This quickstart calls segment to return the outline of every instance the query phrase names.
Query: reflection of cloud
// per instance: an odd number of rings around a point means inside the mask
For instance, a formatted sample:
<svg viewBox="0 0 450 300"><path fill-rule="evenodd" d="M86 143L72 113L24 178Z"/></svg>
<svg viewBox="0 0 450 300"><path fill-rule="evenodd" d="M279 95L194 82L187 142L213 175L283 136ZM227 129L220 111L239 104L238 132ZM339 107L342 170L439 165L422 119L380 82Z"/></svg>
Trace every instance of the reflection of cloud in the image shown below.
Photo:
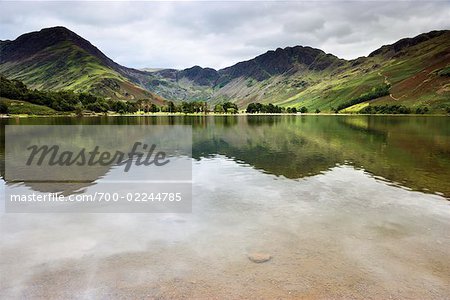
<svg viewBox="0 0 450 300"><path fill-rule="evenodd" d="M447 295L448 288L445 280L449 266L448 253L450 242L448 235L450 215L448 204L439 197L400 189L375 179L364 171L348 167L336 167L323 174L296 181L271 176L221 157L205 159L194 165L195 183L192 214L18 214L1 215L0 223L1 274L9 274L2 277L2 298L51 298L57 295L66 298L81 295L86 298L104 298L105 294L120 298L182 298L188 292L198 291L194 298L204 298L212 295L222 298L247 298L254 297L263 298L272 290L286 296L292 286L266 285L278 274L286 282L297 282L299 278L311 278L307 287L319 288L330 282L330 278L341 278L343 274L351 274L342 278L349 289L340 289L349 298L355 295L354 279L367 280L368 292L386 298L390 295L406 295L396 286L387 291L384 287L392 283L392 276L380 276L381 290L372 284L373 277L366 274L378 274L380 264L388 274L395 274L411 288L408 295L430 290L438 297ZM250 266L246 254L251 249L263 249L276 257L270 266L272 272L259 272L256 281L258 289L248 289L247 278L255 278L255 268ZM424 266L417 277L402 270L416 270L417 265ZM294 261L301 262L302 268L287 268ZM380 251L380 245L395 245L387 251Z"/></svg>
<svg viewBox="0 0 450 300"><path fill-rule="evenodd" d="M8 141L4 151L4 158L6 163L4 179L11 187L20 182L36 191L47 192L63 192L69 194L94 184L97 180L106 176L112 180L110 171L120 165L119 175L114 178L114 182L142 180L183 180L191 178L191 162L177 159L178 156L191 156L191 128L187 126L134 126L130 124L126 126L91 125L59 126L50 125L30 126L7 126L5 137ZM156 165L155 161L167 161L166 164ZM165 156L161 159L161 153Z"/></svg>
<svg viewBox="0 0 450 300"><path fill-rule="evenodd" d="M211 66L216 68L228 66L239 61L246 60L277 47L308 45L345 58L353 58L368 54L383 44L391 43L401 38L436 29L449 29L450 2L321 2L178 2L174 3L150 2L85 2L81 5L73 2L3 2L0 14L0 39L13 39L23 33L57 25L66 26L89 40L112 58L125 65L135 67L189 67L193 65Z"/></svg>

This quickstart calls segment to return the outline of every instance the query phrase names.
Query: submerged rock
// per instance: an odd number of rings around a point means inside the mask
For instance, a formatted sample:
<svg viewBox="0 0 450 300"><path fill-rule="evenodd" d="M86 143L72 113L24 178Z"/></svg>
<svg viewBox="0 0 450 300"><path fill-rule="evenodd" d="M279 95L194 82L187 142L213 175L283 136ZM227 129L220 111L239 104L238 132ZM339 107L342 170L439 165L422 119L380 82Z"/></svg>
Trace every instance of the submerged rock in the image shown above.
<svg viewBox="0 0 450 300"><path fill-rule="evenodd" d="M269 261L272 257L271 255L267 253L255 252L256 253L252 253L248 254L248 259L253 262L256 263L263 263Z"/></svg>

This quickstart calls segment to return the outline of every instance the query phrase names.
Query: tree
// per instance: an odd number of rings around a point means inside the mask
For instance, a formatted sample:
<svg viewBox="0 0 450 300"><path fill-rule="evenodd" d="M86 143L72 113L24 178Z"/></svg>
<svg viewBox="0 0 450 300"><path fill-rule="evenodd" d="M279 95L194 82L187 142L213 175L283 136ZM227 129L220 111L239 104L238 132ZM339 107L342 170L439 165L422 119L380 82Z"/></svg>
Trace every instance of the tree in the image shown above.
<svg viewBox="0 0 450 300"><path fill-rule="evenodd" d="M80 104L76 106L75 109L75 113L77 117L82 117L83 115L83 106Z"/></svg>
<svg viewBox="0 0 450 300"><path fill-rule="evenodd" d="M155 113L160 111L159 107L152 103L150 106L150 112Z"/></svg>
<svg viewBox="0 0 450 300"><path fill-rule="evenodd" d="M173 113L177 112L176 111L176 107L173 101L169 101L168 104L168 112Z"/></svg>
<svg viewBox="0 0 450 300"><path fill-rule="evenodd" d="M415 112L417 114L426 114L429 110L427 106L423 106L425 107L418 107Z"/></svg>
<svg viewBox="0 0 450 300"><path fill-rule="evenodd" d="M102 100L101 98L91 94L87 93L81 93L78 95L78 99L80 103L86 107L87 105L96 103Z"/></svg>
<svg viewBox="0 0 450 300"><path fill-rule="evenodd" d="M338 114L339 113L339 109L332 107L330 107L330 110L336 114Z"/></svg>
<svg viewBox="0 0 450 300"><path fill-rule="evenodd" d="M0 114L8 114L9 110L9 109L6 103L2 102L0 102Z"/></svg>
<svg viewBox="0 0 450 300"><path fill-rule="evenodd" d="M272 103L267 104L255 103L250 103L247 107L246 112L251 114L256 113L297 113L297 110L294 106L293 108L289 107L285 108L286 107L281 107L277 105L273 105Z"/></svg>
<svg viewBox="0 0 450 300"><path fill-rule="evenodd" d="M127 112L127 104L125 102L121 101L115 101L111 106L113 110L121 114L123 114Z"/></svg>
<svg viewBox="0 0 450 300"><path fill-rule="evenodd" d="M304 106L303 105L300 109L300 112L303 113L307 113L308 111L308 109Z"/></svg>
<svg viewBox="0 0 450 300"><path fill-rule="evenodd" d="M209 112L208 105L206 101L204 101L203 103L202 101L201 110L204 114L208 114Z"/></svg>
<svg viewBox="0 0 450 300"><path fill-rule="evenodd" d="M223 106L219 104L217 104L214 108L214 112L217 113L223 113L225 112Z"/></svg>
<svg viewBox="0 0 450 300"><path fill-rule="evenodd" d="M103 113L108 111L109 110L109 106L107 102L103 100L101 100L93 103L89 103L84 107L88 110L90 110L99 113Z"/></svg>
<svg viewBox="0 0 450 300"><path fill-rule="evenodd" d="M368 114L407 114L411 113L411 109L405 106L401 105L389 105L385 104L387 105L376 106L374 105L370 105L365 107L359 111L359 113Z"/></svg>
<svg viewBox="0 0 450 300"><path fill-rule="evenodd" d="M230 113L234 114L238 112L238 108L236 104L231 102L225 102L222 106L225 113Z"/></svg>
<svg viewBox="0 0 450 300"><path fill-rule="evenodd" d="M1 76L0 79L0 96L12 99L22 100L26 100L24 98L28 92L28 89L25 84L17 80L10 80L3 76Z"/></svg>
<svg viewBox="0 0 450 300"><path fill-rule="evenodd" d="M349 101L341 104L337 107L337 112L345 108L370 100L378 98L389 95L390 93L390 85L388 84L384 84L384 85L372 88L371 91L368 92L361 95L360 96Z"/></svg>
<svg viewBox="0 0 450 300"><path fill-rule="evenodd" d="M135 102L127 101L126 104L126 112L131 113L136 113L139 109L139 105Z"/></svg>
<svg viewBox="0 0 450 300"><path fill-rule="evenodd" d="M193 108L191 103L185 102L183 101L181 104L181 111L186 114L190 113L194 113Z"/></svg>
<svg viewBox="0 0 450 300"><path fill-rule="evenodd" d="M258 112L258 108L256 104L257 103L252 103L248 104L246 111L246 112L251 114L256 113Z"/></svg>

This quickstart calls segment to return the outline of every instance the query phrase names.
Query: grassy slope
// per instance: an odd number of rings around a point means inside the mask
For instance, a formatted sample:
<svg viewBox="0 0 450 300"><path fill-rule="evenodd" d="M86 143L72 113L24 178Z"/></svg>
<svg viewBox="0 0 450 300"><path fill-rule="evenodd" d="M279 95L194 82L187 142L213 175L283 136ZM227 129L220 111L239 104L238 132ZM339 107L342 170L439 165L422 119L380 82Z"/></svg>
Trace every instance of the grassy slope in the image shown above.
<svg viewBox="0 0 450 300"><path fill-rule="evenodd" d="M410 48L405 54L397 58L387 59L381 55L367 58L359 65L349 68L334 76L330 76L290 98L278 103L284 105L303 105L311 109L319 108L323 111L329 111L331 107L336 107L340 104L357 97L375 87L387 82L391 84L391 95L370 101L370 105L393 104L402 104L413 108L422 105L428 105L434 113L443 112L445 107L450 105L450 83L449 78L438 74L440 70L447 68L450 64L450 34L448 33ZM349 111L355 111L359 107L354 107ZM360 104L359 109L363 108Z"/></svg>
<svg viewBox="0 0 450 300"><path fill-rule="evenodd" d="M206 86L200 86L186 79L175 81L164 78L160 76L155 76L155 78L151 78L147 84L144 84L145 87L151 91L163 97L164 98L176 101L203 101L210 100L213 91L212 87Z"/></svg>
<svg viewBox="0 0 450 300"><path fill-rule="evenodd" d="M271 103L278 104L297 95L301 92L312 87L325 78L328 78L336 67L331 66L322 71L313 70L304 65L297 64L285 74L276 75L262 81L258 81L254 79L241 77L234 79L222 87L216 87L213 99L217 101L229 100L237 103L241 107L245 107L252 102ZM324 57L320 56L317 59L317 61Z"/></svg>
<svg viewBox="0 0 450 300"><path fill-rule="evenodd" d="M0 97L0 103L4 103L8 106L9 114L14 115L52 115L58 113L50 107L40 105L32 104L28 102L19 100L13 100L6 98Z"/></svg>
<svg viewBox="0 0 450 300"><path fill-rule="evenodd" d="M374 88L387 84L393 85L390 90L391 95L362 103L346 109L345 112L356 112L368 105L399 104L414 108L425 105L429 107L432 113L444 113L446 107L450 106L450 77L442 74L450 68L450 31L439 36L411 47L406 48L393 57L384 52L372 57L365 57L346 62L343 66L316 71L305 68L298 70L295 74L278 75L260 82L250 78L237 78L223 86L215 87L214 93L210 98L212 104L225 101L232 101L237 103L240 108L245 108L250 102L272 103L284 106L306 106L311 112L318 108L324 112L329 112L340 105L358 97Z"/></svg>
<svg viewBox="0 0 450 300"><path fill-rule="evenodd" d="M222 86L200 86L187 80L174 81L149 74L141 85L170 100L209 100L212 106L217 102L230 101L236 102L243 109L251 102L273 103L284 106L306 106L311 112L317 108L326 112L369 91L374 87L387 83L391 84L391 95L346 108L345 112L355 112L368 105L397 104L407 105L412 108L426 104L435 113L442 113L450 103L450 76L439 75L450 68L450 31L440 36L406 49L405 53L393 58L383 53L374 56L350 61L337 68L332 67L321 71L315 71L299 65L294 73L273 76L263 81L258 81L251 78L236 78ZM153 99L155 103L162 104L163 99L137 86L116 71L104 65L98 58L69 42L62 42L45 49L26 59L13 64L7 63L0 65L0 71L10 78L19 79L32 88L47 89L68 89L78 91L88 91L113 99L133 100L143 98Z"/></svg>
<svg viewBox="0 0 450 300"><path fill-rule="evenodd" d="M254 116L244 117L223 117L223 124L219 124L220 118L215 120L211 130L204 131L205 125L198 122L199 131L193 126L193 156L198 157L205 153L217 153L243 161L259 169L265 170L269 173L292 178L297 178L319 173L340 164L348 162L357 167L361 166L368 171L395 182L406 181L406 186L416 189L427 188L432 191L440 191L450 196L450 184L442 186L442 180L429 175L431 169L440 171L448 177L446 171L450 166L450 159L444 155L448 149L445 130L438 130L439 135L428 135L429 132L446 124L444 118L421 118L409 119L409 122L399 122L388 116L377 116L385 122L373 122L373 116L354 115L333 117L321 116L305 116L301 117L287 116L283 118ZM417 160L417 157L427 157L431 151L435 151L436 164L430 165L429 160ZM386 143L391 146L386 148ZM276 155L276 160L272 159Z"/></svg>
<svg viewBox="0 0 450 300"><path fill-rule="evenodd" d="M21 80L30 87L38 89L67 90L73 90L77 92L88 91L111 99L132 100L147 98L153 99L157 103L162 103L163 99L154 95L147 91L136 86L114 70L102 64L100 60L70 42L62 42L45 49L26 59L19 62L0 64L0 72L5 74L8 78Z"/></svg>

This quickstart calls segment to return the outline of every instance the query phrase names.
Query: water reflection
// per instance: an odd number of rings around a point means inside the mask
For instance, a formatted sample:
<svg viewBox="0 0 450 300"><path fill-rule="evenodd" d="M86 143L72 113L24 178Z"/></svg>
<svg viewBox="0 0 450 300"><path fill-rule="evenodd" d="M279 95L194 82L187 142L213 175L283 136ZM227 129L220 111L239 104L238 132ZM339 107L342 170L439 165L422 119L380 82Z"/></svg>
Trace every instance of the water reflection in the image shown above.
<svg viewBox="0 0 450 300"><path fill-rule="evenodd" d="M394 182L415 189L427 188L429 193L439 191L449 197L449 131L447 118L429 117L303 116L261 117L232 116L228 117L190 117L94 118L76 119L50 118L17 120L21 124L191 124L193 129L193 189L192 214L0 214L0 274L8 274L1 277L0 295L8 299L36 298L55 299L88 298L162 298L203 298L363 299L372 294L380 298L446 298L450 293L450 263L448 259L450 246L450 203L439 196L398 188ZM101 188L102 178L111 179L119 174L112 169L103 171L86 191ZM271 261L257 265L247 258L250 252L265 252L273 257ZM0 196L5 186L0 183ZM4 139L0 154L4 155ZM1 120L5 124L16 120Z"/></svg>
<svg viewBox="0 0 450 300"><path fill-rule="evenodd" d="M448 259L450 246L450 203L437 196L392 187L351 166L334 167L322 174L293 180L262 173L251 166L223 156L207 157L193 162L194 185L192 214L0 214L0 274L9 274L1 278L0 295L8 299L39 298L52 299L95 298L126 299L130 298L193 299L216 298L303 299L365 299L369 294L382 298L406 298L410 299L445 298L450 292L450 263ZM250 252L269 253L273 258L268 263L256 264L247 259Z"/></svg>
<svg viewBox="0 0 450 300"><path fill-rule="evenodd" d="M193 125L193 145L192 154L194 159L222 155L250 165L263 172L294 179L310 176L328 170L337 165L350 164L394 183L418 190L441 193L450 197L450 128L447 117L419 117L407 116L403 117L379 116L224 116L220 117L204 116L167 116L163 117L115 117L73 118L57 117L53 118L5 119L1 120L0 133L1 137L0 156L4 158L4 124L18 124L29 125L42 124L129 125L143 124L148 125ZM95 175L96 179L107 175L108 170L104 170ZM2 159L1 174L4 175L4 164Z"/></svg>

